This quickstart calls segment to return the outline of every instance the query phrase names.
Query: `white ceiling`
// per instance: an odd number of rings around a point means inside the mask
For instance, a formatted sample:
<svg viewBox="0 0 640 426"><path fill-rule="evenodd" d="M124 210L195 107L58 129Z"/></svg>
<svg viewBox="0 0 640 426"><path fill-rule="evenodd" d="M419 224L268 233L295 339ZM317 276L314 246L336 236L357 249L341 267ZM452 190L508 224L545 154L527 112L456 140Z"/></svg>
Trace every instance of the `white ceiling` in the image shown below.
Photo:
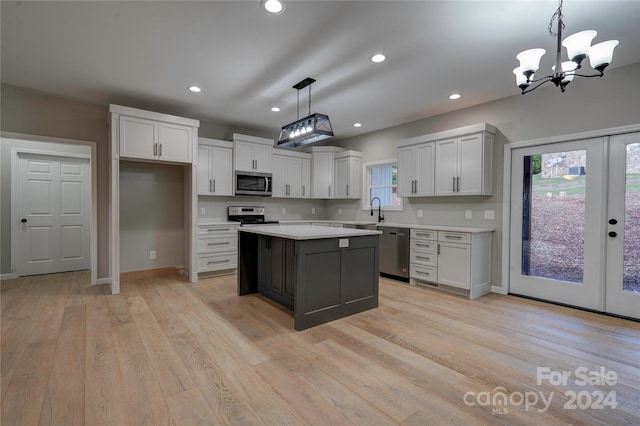
<svg viewBox="0 0 640 426"><path fill-rule="evenodd" d="M338 138L365 133L520 93L511 70L517 66L516 53L535 46L547 49L539 75L553 66L555 43L546 28L557 6L557 1L287 1L285 13L273 16L262 9L259 0L250 1L66 2L1 1L1 78L6 83L102 103L115 103L219 123L271 131L276 139L281 126L296 119L296 92L291 86L308 76L318 80L312 87L312 112L328 113ZM614 38L620 40L611 68L640 62L640 1L564 1L565 35L592 28L599 31L594 43ZM369 58L376 52L385 53L388 61L374 65ZM307 115L307 90L301 91L301 116ZM186 88L193 83L204 88L201 94L190 93ZM464 95L458 102L447 99L455 91ZM280 106L281 113L270 112L271 106ZM354 121L364 124L359 130L353 127Z"/></svg>

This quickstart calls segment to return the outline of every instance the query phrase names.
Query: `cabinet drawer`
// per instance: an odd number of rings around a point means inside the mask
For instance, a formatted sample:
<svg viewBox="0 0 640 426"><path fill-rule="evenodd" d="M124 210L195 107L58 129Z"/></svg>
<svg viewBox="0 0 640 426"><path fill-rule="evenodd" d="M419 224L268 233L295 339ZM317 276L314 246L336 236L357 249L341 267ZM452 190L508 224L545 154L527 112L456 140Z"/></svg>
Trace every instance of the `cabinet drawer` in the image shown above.
<svg viewBox="0 0 640 426"><path fill-rule="evenodd" d="M197 231L199 236L207 235L210 236L215 236L221 238L233 236L237 236L237 226L231 225L198 225L198 229Z"/></svg>
<svg viewBox="0 0 640 426"><path fill-rule="evenodd" d="M419 265L414 264L410 264L410 277L433 282L437 282L437 268Z"/></svg>
<svg viewBox="0 0 640 426"><path fill-rule="evenodd" d="M412 238L410 241L410 246L412 251L415 250L425 251L437 253L437 242L433 241L429 241L420 239L416 239Z"/></svg>
<svg viewBox="0 0 640 426"><path fill-rule="evenodd" d="M417 238L419 239L435 241L437 240L437 231L428 230L416 229L411 229L411 239Z"/></svg>
<svg viewBox="0 0 640 426"><path fill-rule="evenodd" d="M459 243L470 244L471 239L471 235L468 233L457 232L443 231L439 231L438 236L438 241L455 242Z"/></svg>
<svg viewBox="0 0 640 426"><path fill-rule="evenodd" d="M197 247L198 252L209 252L232 251L237 251L237 237L226 237L220 238L217 236L211 235L213 236L198 236Z"/></svg>
<svg viewBox="0 0 640 426"><path fill-rule="evenodd" d="M410 259L410 264L417 264L427 266L437 267L437 254L434 252L425 252L421 251L411 250Z"/></svg>
<svg viewBox="0 0 640 426"><path fill-rule="evenodd" d="M198 272L203 272L236 268L237 268L237 252L223 252L219 253L212 253L198 254Z"/></svg>

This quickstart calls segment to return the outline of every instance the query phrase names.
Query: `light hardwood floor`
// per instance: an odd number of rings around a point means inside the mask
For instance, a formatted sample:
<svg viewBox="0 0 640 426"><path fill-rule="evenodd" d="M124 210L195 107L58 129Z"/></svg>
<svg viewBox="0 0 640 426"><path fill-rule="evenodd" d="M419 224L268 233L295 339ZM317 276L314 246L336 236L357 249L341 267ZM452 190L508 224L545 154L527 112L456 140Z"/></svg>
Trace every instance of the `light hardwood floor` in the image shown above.
<svg viewBox="0 0 640 426"><path fill-rule="evenodd" d="M82 272L8 280L1 283L1 420L2 426L48 424L62 425L205 424L277 425L290 424L317 425L562 424L640 424L640 325L634 322L494 293L474 301L438 291L380 279L380 308L296 333L290 312L257 295L236 297L235 275L206 279L193 284L176 277L163 277L122 283L122 295L109 296L107 286L88 286L88 273ZM589 373L605 369L616 374L615 384L581 386L574 373L581 366ZM572 371L566 385L537 384L536 368L547 367L549 372ZM606 395L615 390L616 409L580 409L597 401L598 391ZM579 396L574 410L564 407L572 391ZM521 398L535 399L540 401L526 410ZM497 398L502 391L508 397L506 406Z"/></svg>

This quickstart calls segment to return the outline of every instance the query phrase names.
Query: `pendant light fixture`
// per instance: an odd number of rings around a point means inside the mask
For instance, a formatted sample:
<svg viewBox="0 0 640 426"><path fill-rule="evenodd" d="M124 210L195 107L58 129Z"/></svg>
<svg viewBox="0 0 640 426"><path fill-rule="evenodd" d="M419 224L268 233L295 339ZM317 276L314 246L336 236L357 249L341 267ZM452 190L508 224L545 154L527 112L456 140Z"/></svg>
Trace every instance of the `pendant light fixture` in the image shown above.
<svg viewBox="0 0 640 426"><path fill-rule="evenodd" d="M282 127L278 141L278 146L289 147L294 147L314 143L334 136L328 115L315 113L311 115L311 84L317 80L308 77L292 87L297 90L297 120ZM300 90L309 86L309 116L299 119L299 96Z"/></svg>
<svg viewBox="0 0 640 426"><path fill-rule="evenodd" d="M545 54L545 50L539 48L526 50L520 53L516 57L520 62L520 66L512 70L516 77L516 83L521 90L523 94L530 92L548 82L552 82L564 92L567 85L572 81L575 76L584 77L603 77L605 68L611 63L614 49L618 44L618 40L610 40L591 46L591 42L598 33L592 30L583 31L572 35L561 41L563 27L562 0L560 0L558 8L549 22L548 30L552 37L557 37L555 65L552 69L552 74L538 79L534 79L534 74L538 70L541 57ZM582 62L588 55L591 66L598 73L594 74L579 74ZM569 61L561 62L561 45L566 47ZM553 21L557 19L557 33L553 32ZM530 88L531 83L538 83L538 84Z"/></svg>

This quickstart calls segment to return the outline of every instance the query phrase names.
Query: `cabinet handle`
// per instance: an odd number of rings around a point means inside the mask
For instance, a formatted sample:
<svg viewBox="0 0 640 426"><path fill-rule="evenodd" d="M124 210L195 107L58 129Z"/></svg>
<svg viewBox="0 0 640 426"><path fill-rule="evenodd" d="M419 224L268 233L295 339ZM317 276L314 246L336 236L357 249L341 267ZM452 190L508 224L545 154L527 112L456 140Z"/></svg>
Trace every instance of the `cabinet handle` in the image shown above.
<svg viewBox="0 0 640 426"><path fill-rule="evenodd" d="M213 192L216 192L216 184L215 179L212 180L213 184Z"/></svg>
<svg viewBox="0 0 640 426"><path fill-rule="evenodd" d="M214 228L212 229L208 229L207 232L226 232L231 230L227 228Z"/></svg>
<svg viewBox="0 0 640 426"><path fill-rule="evenodd" d="M462 239L462 237L461 236L451 235L444 235L445 238L450 239Z"/></svg>
<svg viewBox="0 0 640 426"><path fill-rule="evenodd" d="M441 251L440 250L440 244L438 244L437 249L437 255L440 255Z"/></svg>
<svg viewBox="0 0 640 426"><path fill-rule="evenodd" d="M153 155L156 156L157 154L157 143L154 143L153 148Z"/></svg>
<svg viewBox="0 0 640 426"><path fill-rule="evenodd" d="M429 261L432 259L429 257L420 256L416 256L416 259L421 259Z"/></svg>
<svg viewBox="0 0 640 426"><path fill-rule="evenodd" d="M303 185L302 188L302 196L305 196L305 192L306 186Z"/></svg>
<svg viewBox="0 0 640 426"><path fill-rule="evenodd" d="M423 271L419 270L415 270L416 273L421 274L428 276L432 275L430 273L430 272Z"/></svg>
<svg viewBox="0 0 640 426"><path fill-rule="evenodd" d="M432 246L429 244L422 244L416 243L417 248L418 247L422 247L429 248Z"/></svg>
<svg viewBox="0 0 640 426"><path fill-rule="evenodd" d="M415 232L416 236L432 237L430 233L421 233Z"/></svg>
<svg viewBox="0 0 640 426"><path fill-rule="evenodd" d="M212 187L212 181L210 178L209 183L209 192L213 192Z"/></svg>
<svg viewBox="0 0 640 426"><path fill-rule="evenodd" d="M348 198L349 194L349 185L346 185L346 195Z"/></svg>
<svg viewBox="0 0 640 426"><path fill-rule="evenodd" d="M457 191L455 192L460 192L460 184L459 186L460 181L460 177L456 177L456 187Z"/></svg>
<svg viewBox="0 0 640 426"><path fill-rule="evenodd" d="M162 144L159 144L159 156L162 156Z"/></svg>
<svg viewBox="0 0 640 426"><path fill-rule="evenodd" d="M455 186L456 182L456 178L454 176L452 179L452 192L456 192L456 188Z"/></svg>
<svg viewBox="0 0 640 426"><path fill-rule="evenodd" d="M329 189L328 196L331 196L331 185L329 185Z"/></svg>
<svg viewBox="0 0 640 426"><path fill-rule="evenodd" d="M209 265L225 263L228 263L229 261L227 258L226 260L210 261L206 264Z"/></svg>
<svg viewBox="0 0 640 426"><path fill-rule="evenodd" d="M223 245L227 245L230 243L228 242L216 242L212 243L208 243L207 246L212 246Z"/></svg>

